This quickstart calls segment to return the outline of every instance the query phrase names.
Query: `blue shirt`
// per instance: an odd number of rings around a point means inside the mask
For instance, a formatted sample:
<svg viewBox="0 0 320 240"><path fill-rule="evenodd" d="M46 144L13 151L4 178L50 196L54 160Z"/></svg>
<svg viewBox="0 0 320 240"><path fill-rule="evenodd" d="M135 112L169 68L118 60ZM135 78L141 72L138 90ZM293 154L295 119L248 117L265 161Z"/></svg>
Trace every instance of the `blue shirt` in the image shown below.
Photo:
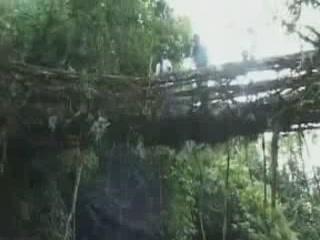
<svg viewBox="0 0 320 240"><path fill-rule="evenodd" d="M197 68L206 67L208 65L208 61L207 52L205 47L201 45L198 46L193 48L192 52L192 56L195 64Z"/></svg>

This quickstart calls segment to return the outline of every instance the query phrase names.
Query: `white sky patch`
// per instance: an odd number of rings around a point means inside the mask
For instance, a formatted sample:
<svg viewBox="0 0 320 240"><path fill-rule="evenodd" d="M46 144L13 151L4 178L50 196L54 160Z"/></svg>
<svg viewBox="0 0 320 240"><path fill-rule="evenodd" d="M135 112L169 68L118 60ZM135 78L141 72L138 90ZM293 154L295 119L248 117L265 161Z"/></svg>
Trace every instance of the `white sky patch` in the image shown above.
<svg viewBox="0 0 320 240"><path fill-rule="evenodd" d="M247 50L253 54L256 59L273 56L288 54L313 49L310 45L304 43L295 35L290 35L286 34L285 30L281 25L281 21L287 18L288 14L287 8L285 4L286 0L168 0L174 9L176 14L189 17L193 28L194 33L198 33L208 50L210 63L215 65L230 62L238 61L242 59L241 54L243 50ZM312 141L314 133L320 135L320 131L313 131L313 133L306 134L307 147L304 147L304 158L307 170L310 174L314 165L320 165L320 161L318 157L320 154L320 141ZM257 81L272 78L283 77L288 73L281 73L277 76L271 72L259 73L251 73L236 80L244 84L250 82L252 78ZM315 26L316 23L320 23L320 16L319 11L315 11L311 9L304 9L301 19L301 25L310 25ZM190 65L190 60L185 60L186 65Z"/></svg>
<svg viewBox="0 0 320 240"><path fill-rule="evenodd" d="M284 4L284 0L191 0L170 0L171 3L177 15L188 16L191 20L192 25L194 32L200 34L202 41L207 47L211 63L216 64L233 61L241 60L241 54L243 50L247 50L253 53L256 58L260 58L278 55L293 53L301 50L302 42L294 35L287 35L282 27L280 23L282 19L278 17L286 18L286 9ZM320 20L319 15L314 13L314 11L309 10L302 16L304 24L313 23ZM310 46L304 44L304 49L310 49Z"/></svg>
<svg viewBox="0 0 320 240"><path fill-rule="evenodd" d="M312 177L313 171L315 166L320 166L319 157L318 159L319 154L320 144L319 138L320 134L320 130L309 130L304 132L304 138L303 143L304 145L302 149L302 154L305 170L308 176ZM279 150L279 169L282 169L284 165L289 160L289 156L286 154L280 149ZM267 147L270 149L272 134L268 132L264 134L267 144L269 144ZM266 152L267 156L270 161L271 156L270 152ZM261 146L261 139L259 139L259 141L257 145L257 147Z"/></svg>
<svg viewBox="0 0 320 240"><path fill-rule="evenodd" d="M315 166L320 166L319 157L320 142L318 138L320 131L318 130L311 130L313 131L307 130L309 131L305 131L303 143L304 145L302 149L302 155L305 167L305 169L306 173L310 176L312 176L313 172ZM288 156L281 154L280 153L279 157L280 165L284 163L284 161L288 159Z"/></svg>

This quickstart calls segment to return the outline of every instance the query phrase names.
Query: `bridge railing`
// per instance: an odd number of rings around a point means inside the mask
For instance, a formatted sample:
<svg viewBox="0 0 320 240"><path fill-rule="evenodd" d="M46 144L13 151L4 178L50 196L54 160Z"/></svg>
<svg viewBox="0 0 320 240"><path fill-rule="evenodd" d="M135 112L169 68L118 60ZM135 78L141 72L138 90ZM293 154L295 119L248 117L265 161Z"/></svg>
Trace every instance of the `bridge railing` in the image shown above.
<svg viewBox="0 0 320 240"><path fill-rule="evenodd" d="M267 104L271 105L280 99L291 102L293 98L300 98L305 92L306 87L314 84L319 78L319 66L311 58L315 59L316 51L309 51L307 52L299 53L283 56L262 59L257 61L251 61L231 63L224 64L220 66L214 66L204 69L173 73L161 76L161 78L153 79L153 85L160 87L162 92L167 92L167 94L162 94L164 103L168 106L168 100L164 98L170 98L170 107L176 109L172 111L175 112L179 109L184 109L184 114L195 105L199 105L199 96L207 95L206 100L208 105L215 109L222 105L231 104L236 105L242 102L250 101L254 101L258 104ZM273 72L273 76L260 81L250 77L250 72L255 72L255 76L264 75L268 72ZM206 82L210 84L201 84L197 86L198 82ZM305 56L306 56L313 61L305 61ZM242 82L239 77L246 80Z"/></svg>

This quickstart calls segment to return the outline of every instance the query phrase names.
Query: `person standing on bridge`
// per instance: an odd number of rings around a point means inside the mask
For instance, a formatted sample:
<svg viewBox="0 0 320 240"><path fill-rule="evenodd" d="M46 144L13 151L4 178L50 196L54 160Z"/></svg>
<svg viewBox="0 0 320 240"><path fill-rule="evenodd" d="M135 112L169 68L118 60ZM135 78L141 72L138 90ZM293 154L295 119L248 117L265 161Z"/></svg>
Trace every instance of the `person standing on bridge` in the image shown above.
<svg viewBox="0 0 320 240"><path fill-rule="evenodd" d="M163 78L165 74L167 74L171 73L173 69L172 64L168 57L167 51L163 50L160 51L159 61L156 66L155 76L159 77L160 81L165 81L167 80ZM166 117L169 115L171 102L171 95L169 90L167 89L160 89L161 99L162 97L162 102L160 112L160 116L162 117ZM168 80L172 80L170 77Z"/></svg>
<svg viewBox="0 0 320 240"><path fill-rule="evenodd" d="M172 64L170 60L168 59L168 55L166 51L162 52L161 52L160 56L159 61L156 66L156 70L155 74L156 76L160 76L167 73L171 73L172 71Z"/></svg>
<svg viewBox="0 0 320 240"><path fill-rule="evenodd" d="M207 51L205 47L201 44L200 37L197 33L193 37L191 52L191 56L197 69L206 68L208 64L208 60Z"/></svg>
<svg viewBox="0 0 320 240"><path fill-rule="evenodd" d="M196 33L193 37L191 52L191 56L195 65L196 69L202 69L207 67L208 65L208 58L207 51L203 44L202 44L200 40L200 36ZM201 108L203 109L207 109L208 105L208 94L207 92L203 92L200 97ZM209 83L202 78L197 78L196 83L198 88L207 87Z"/></svg>

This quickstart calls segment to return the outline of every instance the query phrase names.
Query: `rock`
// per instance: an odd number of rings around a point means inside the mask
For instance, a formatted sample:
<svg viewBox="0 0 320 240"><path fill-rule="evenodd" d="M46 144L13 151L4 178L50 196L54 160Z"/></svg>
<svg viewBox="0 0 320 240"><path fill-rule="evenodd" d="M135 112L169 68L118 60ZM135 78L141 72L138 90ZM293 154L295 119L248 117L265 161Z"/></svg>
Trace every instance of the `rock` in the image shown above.
<svg viewBox="0 0 320 240"><path fill-rule="evenodd" d="M81 191L78 209L78 233L77 235L79 240L83 240L87 239L94 240L110 239L117 240L132 240L136 239L155 240L160 238L160 212L159 189L156 174L149 174L153 179L148 179L146 171L157 173L157 169L146 169L143 157L137 150L126 147L116 147L109 151L106 155L107 164L102 176L95 184Z"/></svg>

